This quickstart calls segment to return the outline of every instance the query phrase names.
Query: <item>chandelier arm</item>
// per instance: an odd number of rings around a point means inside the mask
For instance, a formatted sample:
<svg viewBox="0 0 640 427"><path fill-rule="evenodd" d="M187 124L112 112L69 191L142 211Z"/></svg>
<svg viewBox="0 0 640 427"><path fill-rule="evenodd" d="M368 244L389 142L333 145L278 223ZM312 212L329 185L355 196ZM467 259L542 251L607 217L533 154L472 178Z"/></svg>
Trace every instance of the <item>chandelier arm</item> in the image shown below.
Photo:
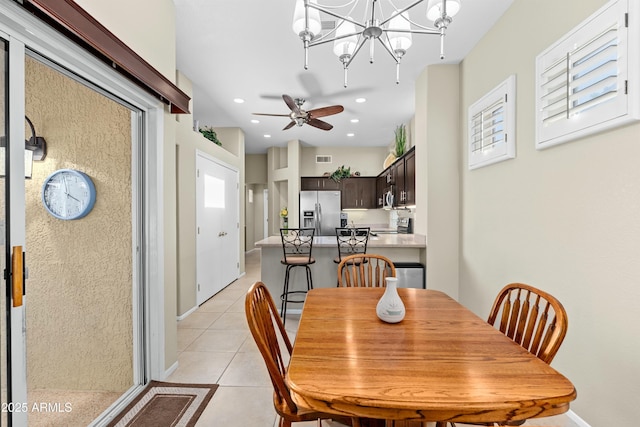
<svg viewBox="0 0 640 427"><path fill-rule="evenodd" d="M317 6L310 3L309 6L318 10L321 12L334 17L338 19L353 23L355 25L364 29L365 28L367 27L366 24L361 23L348 17L345 17L333 12L330 10L320 7Z"/></svg>
<svg viewBox="0 0 640 427"><path fill-rule="evenodd" d="M397 8L391 0L388 0L389 4L393 7L397 14L402 16L405 20L411 23L413 23L403 15L404 13L405 12L419 4L424 2L426 0L417 0L413 3L406 7L400 10ZM394 16L392 13L388 18L383 20L380 24L381 25L387 24Z"/></svg>
<svg viewBox="0 0 640 427"><path fill-rule="evenodd" d="M345 4L332 6L328 5L317 4L317 2L314 6L310 6L320 10L322 10L319 8L328 9L341 9L349 6L353 4L354 5L352 9L352 11L356 7L360 0L352 0L345 3Z"/></svg>
<svg viewBox="0 0 640 427"><path fill-rule="evenodd" d="M358 41L356 48L350 58L348 62L345 64L345 68L348 68L353 60L357 55L367 40L368 39L361 37Z"/></svg>
<svg viewBox="0 0 640 427"><path fill-rule="evenodd" d="M441 31L438 29L433 29L427 28L429 29L421 30L414 30L392 29L383 29L383 32L385 32L385 34L389 32L394 33L402 33L419 34L436 35L440 35Z"/></svg>
<svg viewBox="0 0 640 427"><path fill-rule="evenodd" d="M384 39L383 41L382 38L378 38L378 39L388 53L390 54L397 64L401 61L400 60L396 54L393 51L390 46L390 43L387 37L386 44Z"/></svg>
<svg viewBox="0 0 640 427"><path fill-rule="evenodd" d="M309 45L309 47L313 47L319 45L331 42L349 37L354 36L359 36L363 33L361 32L354 32L356 33L351 33L344 35L338 36L331 38L328 39L322 38L312 42ZM440 35L440 32L436 33Z"/></svg>

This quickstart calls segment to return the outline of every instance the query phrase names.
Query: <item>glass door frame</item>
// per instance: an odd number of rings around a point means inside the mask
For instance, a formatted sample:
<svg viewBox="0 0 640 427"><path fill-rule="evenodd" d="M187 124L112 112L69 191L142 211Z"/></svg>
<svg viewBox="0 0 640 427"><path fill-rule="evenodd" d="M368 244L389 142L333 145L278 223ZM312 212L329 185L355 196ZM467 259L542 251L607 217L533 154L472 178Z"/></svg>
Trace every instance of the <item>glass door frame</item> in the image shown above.
<svg viewBox="0 0 640 427"><path fill-rule="evenodd" d="M6 36L9 43L9 106L10 151L10 197L7 215L11 215L11 230L6 232L10 239L6 247L25 244L24 128L25 104L24 72L25 56L31 50L114 97L135 108L138 112L132 111L132 139L139 141L139 149L132 152L133 221L134 280L142 285L133 287L135 303L134 319L134 386L125 393L124 397L108 410L113 412L126 406L151 379L164 380L167 370L165 363L164 214L163 168L164 164L164 120L168 112L163 104L83 49L27 12L14 2L0 2L0 9L0 35ZM20 322L12 320L12 346L11 369L13 391L12 402L26 402L26 353L22 328L14 328ZM26 413L24 418L14 418L13 426L26 425ZM18 321L24 319L24 305L21 312L16 314ZM105 413L96 423L109 419L109 414ZM19 377L22 384L15 383ZM24 301L28 301L28 291Z"/></svg>

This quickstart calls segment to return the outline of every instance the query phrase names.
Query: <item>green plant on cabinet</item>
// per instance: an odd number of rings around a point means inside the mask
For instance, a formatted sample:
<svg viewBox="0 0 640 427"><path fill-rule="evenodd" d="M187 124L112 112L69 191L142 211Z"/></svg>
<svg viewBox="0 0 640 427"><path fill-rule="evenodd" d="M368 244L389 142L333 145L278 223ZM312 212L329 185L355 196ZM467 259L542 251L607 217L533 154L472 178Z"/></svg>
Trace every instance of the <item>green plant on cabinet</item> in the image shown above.
<svg viewBox="0 0 640 427"><path fill-rule="evenodd" d="M200 128L199 130L202 135L207 139L208 139L216 144L216 145L220 146L223 144L218 140L216 132L214 131L212 127L205 126L204 128Z"/></svg>

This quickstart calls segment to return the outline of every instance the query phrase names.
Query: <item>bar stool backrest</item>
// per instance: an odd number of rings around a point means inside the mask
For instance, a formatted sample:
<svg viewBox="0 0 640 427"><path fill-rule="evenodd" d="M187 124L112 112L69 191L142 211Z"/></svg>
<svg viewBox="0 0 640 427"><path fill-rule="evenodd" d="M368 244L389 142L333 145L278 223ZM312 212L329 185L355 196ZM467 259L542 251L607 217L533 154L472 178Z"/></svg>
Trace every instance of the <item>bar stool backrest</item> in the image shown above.
<svg viewBox="0 0 640 427"><path fill-rule="evenodd" d="M289 228L287 229L281 228L280 231L283 249L284 263L289 264L294 264L311 263L312 259L312 251L315 228Z"/></svg>
<svg viewBox="0 0 640 427"><path fill-rule="evenodd" d="M336 233L338 252L338 257L337 262L341 262L344 257L357 254L366 254L370 231L370 227L349 227L347 228L336 228Z"/></svg>

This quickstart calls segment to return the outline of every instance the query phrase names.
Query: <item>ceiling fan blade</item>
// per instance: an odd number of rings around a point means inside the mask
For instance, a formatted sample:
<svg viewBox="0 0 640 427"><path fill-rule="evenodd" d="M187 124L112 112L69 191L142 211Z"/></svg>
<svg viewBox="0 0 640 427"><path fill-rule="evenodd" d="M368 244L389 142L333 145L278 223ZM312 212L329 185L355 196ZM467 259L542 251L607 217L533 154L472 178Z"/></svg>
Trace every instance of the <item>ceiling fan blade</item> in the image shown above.
<svg viewBox="0 0 640 427"><path fill-rule="evenodd" d="M328 116L340 113L344 111L344 107L340 105L335 105L309 110L308 113L311 117L316 118Z"/></svg>
<svg viewBox="0 0 640 427"><path fill-rule="evenodd" d="M284 117L288 117L291 115L287 114L278 114L260 113L252 113L253 115L270 116Z"/></svg>
<svg viewBox="0 0 640 427"><path fill-rule="evenodd" d="M332 129L333 127L332 125L324 121L313 118L310 118L305 122L311 126L327 131Z"/></svg>
<svg viewBox="0 0 640 427"><path fill-rule="evenodd" d="M289 129L293 127L296 123L295 121L291 121L289 124L282 129L283 131Z"/></svg>
<svg viewBox="0 0 640 427"><path fill-rule="evenodd" d="M298 106L294 100L289 95L283 94L282 97L285 102L287 105L291 110L292 111L297 114L301 114L300 108Z"/></svg>

